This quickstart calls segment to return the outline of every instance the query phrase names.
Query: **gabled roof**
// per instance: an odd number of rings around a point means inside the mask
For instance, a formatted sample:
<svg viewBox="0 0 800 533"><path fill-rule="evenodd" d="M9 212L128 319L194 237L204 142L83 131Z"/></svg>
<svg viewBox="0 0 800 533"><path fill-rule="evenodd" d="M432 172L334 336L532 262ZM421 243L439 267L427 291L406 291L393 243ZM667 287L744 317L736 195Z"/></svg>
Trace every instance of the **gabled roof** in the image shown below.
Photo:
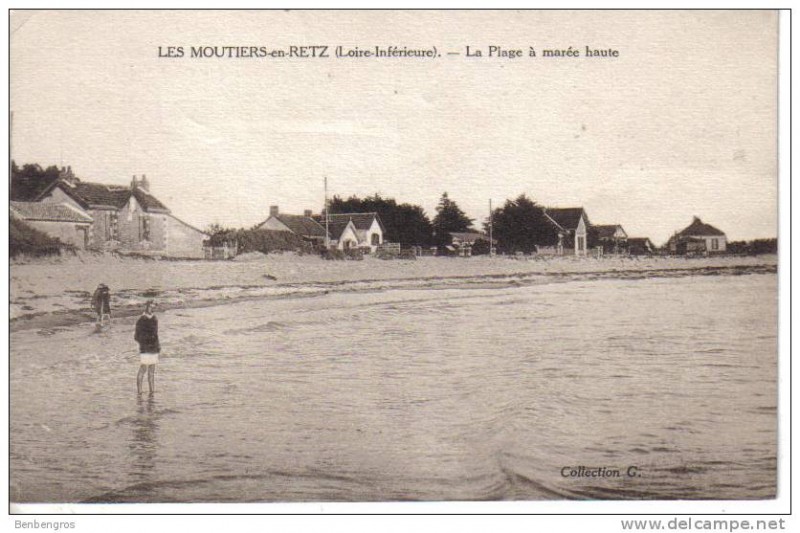
<svg viewBox="0 0 800 533"><path fill-rule="evenodd" d="M644 238L634 237L629 237L628 242L629 246L646 246L648 245L653 246L653 245L649 238L645 237Z"/></svg>
<svg viewBox="0 0 800 533"><path fill-rule="evenodd" d="M544 211L548 216L553 221L564 230L577 230L581 217L585 217L587 226L589 223L588 216L586 216L584 209L581 207L576 207L572 208L548 208Z"/></svg>
<svg viewBox="0 0 800 533"><path fill-rule="evenodd" d="M593 225L592 228L596 233L596 236L601 239L613 239L617 230L621 230L623 234L627 235L621 225L615 224L611 225Z"/></svg>
<svg viewBox="0 0 800 533"><path fill-rule="evenodd" d="M144 209L144 210L149 212L154 211L169 212L169 209L165 206L149 192L137 186L133 191L133 195L137 201Z"/></svg>
<svg viewBox="0 0 800 533"><path fill-rule="evenodd" d="M333 214L329 219L328 226L330 238L336 240L340 240L347 227L351 224L351 218L343 219L345 218L340 218L334 221L333 218Z"/></svg>
<svg viewBox="0 0 800 533"><path fill-rule="evenodd" d="M150 193L138 187L133 190L126 186L111 185L75 180L57 180L39 194L37 199L41 199L54 189L58 187L84 208L107 208L122 209L127 203L132 195L145 211L152 211L169 213L169 209L165 206Z"/></svg>
<svg viewBox="0 0 800 533"><path fill-rule="evenodd" d="M300 215L279 214L274 217L285 225L294 233L300 236L309 237L314 237L325 238L325 228L316 222L313 218Z"/></svg>
<svg viewBox="0 0 800 533"><path fill-rule="evenodd" d="M374 220L376 219L382 231L385 232L385 228L377 212L369 212L367 213L331 213L329 216L329 223L352 220L354 225L357 230L368 230L372 225ZM321 223L319 224L324 224L324 215L318 215L315 219Z"/></svg>
<svg viewBox="0 0 800 533"><path fill-rule="evenodd" d="M24 220L33 221L45 221L75 223L90 223L93 221L92 217L76 208L64 203L60 204L33 202L26 202L10 201L10 207L11 213Z"/></svg>
<svg viewBox="0 0 800 533"><path fill-rule="evenodd" d="M683 230L676 235L681 236L689 236L693 237L698 236L724 236L725 234L718 229L708 224L702 222L699 218L695 216L693 222Z"/></svg>

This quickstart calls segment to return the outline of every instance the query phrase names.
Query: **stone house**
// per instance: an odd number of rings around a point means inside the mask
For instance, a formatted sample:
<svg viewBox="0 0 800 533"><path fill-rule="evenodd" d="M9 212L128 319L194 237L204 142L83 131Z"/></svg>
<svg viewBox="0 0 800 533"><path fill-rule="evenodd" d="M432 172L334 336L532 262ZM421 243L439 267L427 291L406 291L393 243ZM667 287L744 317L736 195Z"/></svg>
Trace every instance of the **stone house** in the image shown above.
<svg viewBox="0 0 800 533"><path fill-rule="evenodd" d="M174 216L149 190L149 182L144 174L139 181L135 175L129 187L81 181L68 170L36 195L35 201L42 204L67 206L88 216L92 222L85 240L87 249L145 253L149 255L191 258L204 258L203 244L209 235Z"/></svg>

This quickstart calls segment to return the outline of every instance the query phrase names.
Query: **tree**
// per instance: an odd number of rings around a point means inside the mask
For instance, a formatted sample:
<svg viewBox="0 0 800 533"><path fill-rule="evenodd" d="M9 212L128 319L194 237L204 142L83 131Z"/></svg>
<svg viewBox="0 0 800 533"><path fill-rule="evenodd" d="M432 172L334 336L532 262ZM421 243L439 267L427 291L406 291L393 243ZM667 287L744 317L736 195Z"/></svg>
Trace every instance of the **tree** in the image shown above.
<svg viewBox="0 0 800 533"><path fill-rule="evenodd" d="M556 228L546 215L545 209L523 194L513 200L507 200L503 207L495 209L492 215L493 229L493 237L496 241L498 250L509 253L520 252L530 253L536 250L536 246L552 246L558 244L558 233ZM488 220L485 226L488 231Z"/></svg>
<svg viewBox="0 0 800 533"><path fill-rule="evenodd" d="M446 192L444 192L436 209L437 213L432 222L434 234L434 238L437 245L442 246L449 245L452 241L451 232L467 232L471 230L473 219L470 219L458 206L455 202L451 200Z"/></svg>
<svg viewBox="0 0 800 533"><path fill-rule="evenodd" d="M417 245L426 246L430 244L432 239L432 225L422 207L406 203L399 204L392 198L383 198L377 193L362 199L356 196L352 196L345 200L335 195L329 204L331 214L342 213L362 213L377 212L386 230L384 237L386 241L399 243L403 245Z"/></svg>
<svg viewBox="0 0 800 533"><path fill-rule="evenodd" d="M52 165L44 169L39 164L33 163L29 163L19 167L16 162L12 162L11 173L10 200L33 201L50 185L59 178L60 170L57 166Z"/></svg>

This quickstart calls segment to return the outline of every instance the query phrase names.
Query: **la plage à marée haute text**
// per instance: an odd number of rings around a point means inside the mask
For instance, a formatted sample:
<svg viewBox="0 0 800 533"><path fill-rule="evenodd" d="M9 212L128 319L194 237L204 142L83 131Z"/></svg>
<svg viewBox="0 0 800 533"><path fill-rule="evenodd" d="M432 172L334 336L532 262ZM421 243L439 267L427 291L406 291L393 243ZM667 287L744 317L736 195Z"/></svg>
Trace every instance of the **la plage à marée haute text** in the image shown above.
<svg viewBox="0 0 800 533"><path fill-rule="evenodd" d="M344 59L351 58L439 58L443 55L435 45L429 48L417 48L402 46L373 46L369 47L349 46L308 45L300 46L293 45L283 48L272 48L264 46L158 46L158 58L193 58L200 59L207 58L256 59L285 58L313 59L336 58ZM585 45L581 47L539 48L532 46L521 48L513 48L494 45L484 47L468 45L461 51L445 51L447 57L460 56L471 59L478 58L489 58L516 59L525 57L532 58L619 58L619 50L611 48L598 48Z"/></svg>

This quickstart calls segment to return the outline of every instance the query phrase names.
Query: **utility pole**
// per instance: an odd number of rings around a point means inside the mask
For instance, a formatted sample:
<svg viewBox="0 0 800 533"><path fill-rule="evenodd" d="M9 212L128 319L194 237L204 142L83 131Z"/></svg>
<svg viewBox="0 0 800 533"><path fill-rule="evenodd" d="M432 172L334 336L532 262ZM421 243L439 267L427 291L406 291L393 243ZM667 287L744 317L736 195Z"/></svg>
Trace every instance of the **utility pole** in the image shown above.
<svg viewBox="0 0 800 533"><path fill-rule="evenodd" d="M325 177L324 180L325 202L324 204L325 214L325 247L327 251L330 247L329 228L329 213L328 196L327 181L327 177Z"/></svg>
<svg viewBox="0 0 800 533"><path fill-rule="evenodd" d="M489 233L490 253L490 257L494 257L493 229L493 220L492 201L490 197L489 202Z"/></svg>

